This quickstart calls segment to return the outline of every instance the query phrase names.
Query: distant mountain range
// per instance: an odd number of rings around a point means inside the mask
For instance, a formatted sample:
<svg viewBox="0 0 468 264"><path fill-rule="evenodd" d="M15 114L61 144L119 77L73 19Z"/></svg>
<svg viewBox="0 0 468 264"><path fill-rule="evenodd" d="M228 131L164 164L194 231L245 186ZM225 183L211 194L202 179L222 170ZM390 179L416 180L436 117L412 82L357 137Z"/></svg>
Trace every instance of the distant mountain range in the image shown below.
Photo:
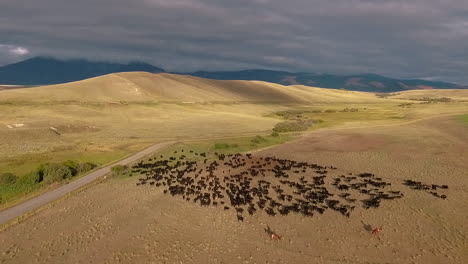
<svg viewBox="0 0 468 264"><path fill-rule="evenodd" d="M7 65L0 67L0 84L7 85L38 85L57 84L81 80L117 72L125 72L144 71L154 73L164 72L164 70L145 63L136 62L125 64L102 62L92 62L85 60L61 60L45 57L36 57L27 60L12 64Z"/></svg>
<svg viewBox="0 0 468 264"><path fill-rule="evenodd" d="M419 79L403 80L390 78L374 74L362 74L341 76L341 75L306 73L295 73L279 71L261 70L246 70L244 71L210 72L203 72L201 71L189 74L191 75L210 79L225 80L258 80L276 83L286 85L303 85L326 88L342 89L358 91L377 92L392 92L408 90L425 89L460 89L467 88L459 85L446 82L421 80Z"/></svg>
<svg viewBox="0 0 468 264"><path fill-rule="evenodd" d="M256 80L288 85L303 85L326 88L343 89L358 91L379 92L391 92L420 89L464 89L468 87L446 82L422 80L418 79L404 80L390 78L374 74L341 75L306 73L297 73L258 69L260 70L228 71L218 71L214 72L202 71L190 73L178 73L211 79L222 80ZM85 60L59 60L47 57L36 57L24 61L0 67L0 84L11 85L38 85L55 84L76 81L112 73L141 71L153 73L166 72L162 69L146 63L136 62L125 64L102 62L92 62Z"/></svg>

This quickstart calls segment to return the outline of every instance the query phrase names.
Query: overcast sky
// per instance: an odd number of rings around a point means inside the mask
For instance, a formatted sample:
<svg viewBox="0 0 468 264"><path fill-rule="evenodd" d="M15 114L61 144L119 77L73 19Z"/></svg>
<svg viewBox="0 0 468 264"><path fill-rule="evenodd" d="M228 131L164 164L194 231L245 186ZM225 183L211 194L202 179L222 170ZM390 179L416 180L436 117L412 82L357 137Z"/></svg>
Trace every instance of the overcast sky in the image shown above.
<svg viewBox="0 0 468 264"><path fill-rule="evenodd" d="M344 74L349 73L374 73L403 78L423 78L468 84L468 0L75 0L0 0L0 66L34 56L45 55L60 58L83 58L123 62L131 60L144 61L171 71L216 70L230 70L259 68Z"/></svg>

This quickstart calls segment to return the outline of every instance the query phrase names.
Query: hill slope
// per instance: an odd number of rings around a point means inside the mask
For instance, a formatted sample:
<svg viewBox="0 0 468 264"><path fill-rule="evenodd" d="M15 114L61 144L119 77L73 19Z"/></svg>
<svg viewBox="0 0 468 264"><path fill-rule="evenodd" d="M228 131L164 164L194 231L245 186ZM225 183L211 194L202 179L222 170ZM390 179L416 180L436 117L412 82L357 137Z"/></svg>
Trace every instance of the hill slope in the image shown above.
<svg viewBox="0 0 468 264"><path fill-rule="evenodd" d="M468 102L468 89L448 89L444 90L416 90L404 91L392 94L387 98L398 99L410 99L417 100L427 98L434 99L449 98L452 100L460 101L464 101Z"/></svg>
<svg viewBox="0 0 468 264"><path fill-rule="evenodd" d="M139 102L148 101L200 102L280 102L284 103L343 102L377 102L381 100L371 93L326 89L301 86L287 86L259 81L224 81L205 79L197 77L171 74L166 73L154 74L143 72L127 72L107 75L70 83L25 89L5 90L0 92L0 101L22 101L35 102L58 101L79 101L100 102L133 101Z"/></svg>

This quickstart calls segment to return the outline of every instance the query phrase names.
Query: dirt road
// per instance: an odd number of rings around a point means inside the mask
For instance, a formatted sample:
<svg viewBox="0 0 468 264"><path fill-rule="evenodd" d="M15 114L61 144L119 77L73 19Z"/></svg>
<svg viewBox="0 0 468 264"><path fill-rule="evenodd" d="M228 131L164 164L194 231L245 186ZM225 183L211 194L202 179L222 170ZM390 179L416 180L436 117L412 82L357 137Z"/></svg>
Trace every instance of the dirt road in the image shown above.
<svg viewBox="0 0 468 264"><path fill-rule="evenodd" d="M50 202L59 198L64 195L73 191L105 175L110 172L112 166L119 165L126 165L136 161L158 150L174 144L176 142L165 142L163 143L159 143L135 154L120 161L97 170L81 178L51 191L45 193L15 206L0 212L0 225L4 224L13 219L38 208Z"/></svg>

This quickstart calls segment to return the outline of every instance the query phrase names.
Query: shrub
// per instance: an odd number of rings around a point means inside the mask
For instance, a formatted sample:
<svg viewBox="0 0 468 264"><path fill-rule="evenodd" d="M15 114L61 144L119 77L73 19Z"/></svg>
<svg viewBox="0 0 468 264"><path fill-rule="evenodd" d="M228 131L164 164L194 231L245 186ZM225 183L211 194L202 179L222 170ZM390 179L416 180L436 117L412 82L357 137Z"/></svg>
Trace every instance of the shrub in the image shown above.
<svg viewBox="0 0 468 264"><path fill-rule="evenodd" d="M230 148L230 145L226 143L215 143L214 148L217 149L226 149Z"/></svg>
<svg viewBox="0 0 468 264"><path fill-rule="evenodd" d="M41 182L42 180L43 182L43 176L38 173L40 172L36 171L25 175L19 178L18 182L21 184L28 185L33 185Z"/></svg>
<svg viewBox="0 0 468 264"><path fill-rule="evenodd" d="M251 143L255 144L259 144L263 142L264 142L268 141L263 137L258 135L256 136L255 137L251 139Z"/></svg>
<svg viewBox="0 0 468 264"><path fill-rule="evenodd" d="M0 185L10 185L16 183L17 177L17 176L12 173L2 173L4 174L0 174Z"/></svg>
<svg viewBox="0 0 468 264"><path fill-rule="evenodd" d="M237 144L220 143L219 143L215 143L214 148L217 149L223 149L236 148L240 146Z"/></svg>
<svg viewBox="0 0 468 264"><path fill-rule="evenodd" d="M376 96L380 98L386 98L392 95L391 93L377 93Z"/></svg>
<svg viewBox="0 0 468 264"><path fill-rule="evenodd" d="M416 100L421 101L438 102L451 102L452 100L453 99L446 97L436 98L422 97L424 98L413 99Z"/></svg>
<svg viewBox="0 0 468 264"><path fill-rule="evenodd" d="M116 165L112 167L111 170L113 172L118 173L123 171L128 170L128 166L126 165Z"/></svg>
<svg viewBox="0 0 468 264"><path fill-rule="evenodd" d="M279 133L275 131L271 133L271 136L274 137L278 137L279 135Z"/></svg>
<svg viewBox="0 0 468 264"><path fill-rule="evenodd" d="M45 169L49 166L49 163L45 163L47 164L43 164L39 165L35 173L36 174L37 174L39 181L40 182L42 182L44 179L44 173Z"/></svg>
<svg viewBox="0 0 468 264"><path fill-rule="evenodd" d="M129 171L129 167L126 165L116 165L111 168L111 169L113 176L122 176L126 175Z"/></svg>
<svg viewBox="0 0 468 264"><path fill-rule="evenodd" d="M52 163L54 164L50 164L44 169L43 174L43 179L46 184L50 184L51 183L60 181L64 179L70 178L73 176L72 172L70 168L62 164Z"/></svg>
<svg viewBox="0 0 468 264"><path fill-rule="evenodd" d="M97 165L89 162L85 162L87 163L82 163L78 164L77 169L76 167L77 173L77 174L81 174L92 170L97 167Z"/></svg>
<svg viewBox="0 0 468 264"><path fill-rule="evenodd" d="M309 110L290 110L286 111L276 112L276 115L279 116L283 117L285 119L290 119L294 118L296 119L300 119L304 117L304 114L312 112Z"/></svg>
<svg viewBox="0 0 468 264"><path fill-rule="evenodd" d="M282 132L294 132L305 131L313 124L312 120L303 121L305 120L300 120L298 121L291 121L281 122L275 125L274 129L272 130L279 133Z"/></svg>
<svg viewBox="0 0 468 264"><path fill-rule="evenodd" d="M405 107L403 108L407 107L411 107L409 106L413 105L413 103L404 103L397 105L400 107Z"/></svg>
<svg viewBox="0 0 468 264"><path fill-rule="evenodd" d="M337 111L333 109L328 109L323 112L328 113L334 113Z"/></svg>
<svg viewBox="0 0 468 264"><path fill-rule="evenodd" d="M346 108L340 111L341 112L356 112L360 111L356 108Z"/></svg>
<svg viewBox="0 0 468 264"><path fill-rule="evenodd" d="M77 175L77 171L78 163L74 161L70 160L66 160L68 161L63 162L63 165L67 167L71 170L72 174L72 176L76 176Z"/></svg>

